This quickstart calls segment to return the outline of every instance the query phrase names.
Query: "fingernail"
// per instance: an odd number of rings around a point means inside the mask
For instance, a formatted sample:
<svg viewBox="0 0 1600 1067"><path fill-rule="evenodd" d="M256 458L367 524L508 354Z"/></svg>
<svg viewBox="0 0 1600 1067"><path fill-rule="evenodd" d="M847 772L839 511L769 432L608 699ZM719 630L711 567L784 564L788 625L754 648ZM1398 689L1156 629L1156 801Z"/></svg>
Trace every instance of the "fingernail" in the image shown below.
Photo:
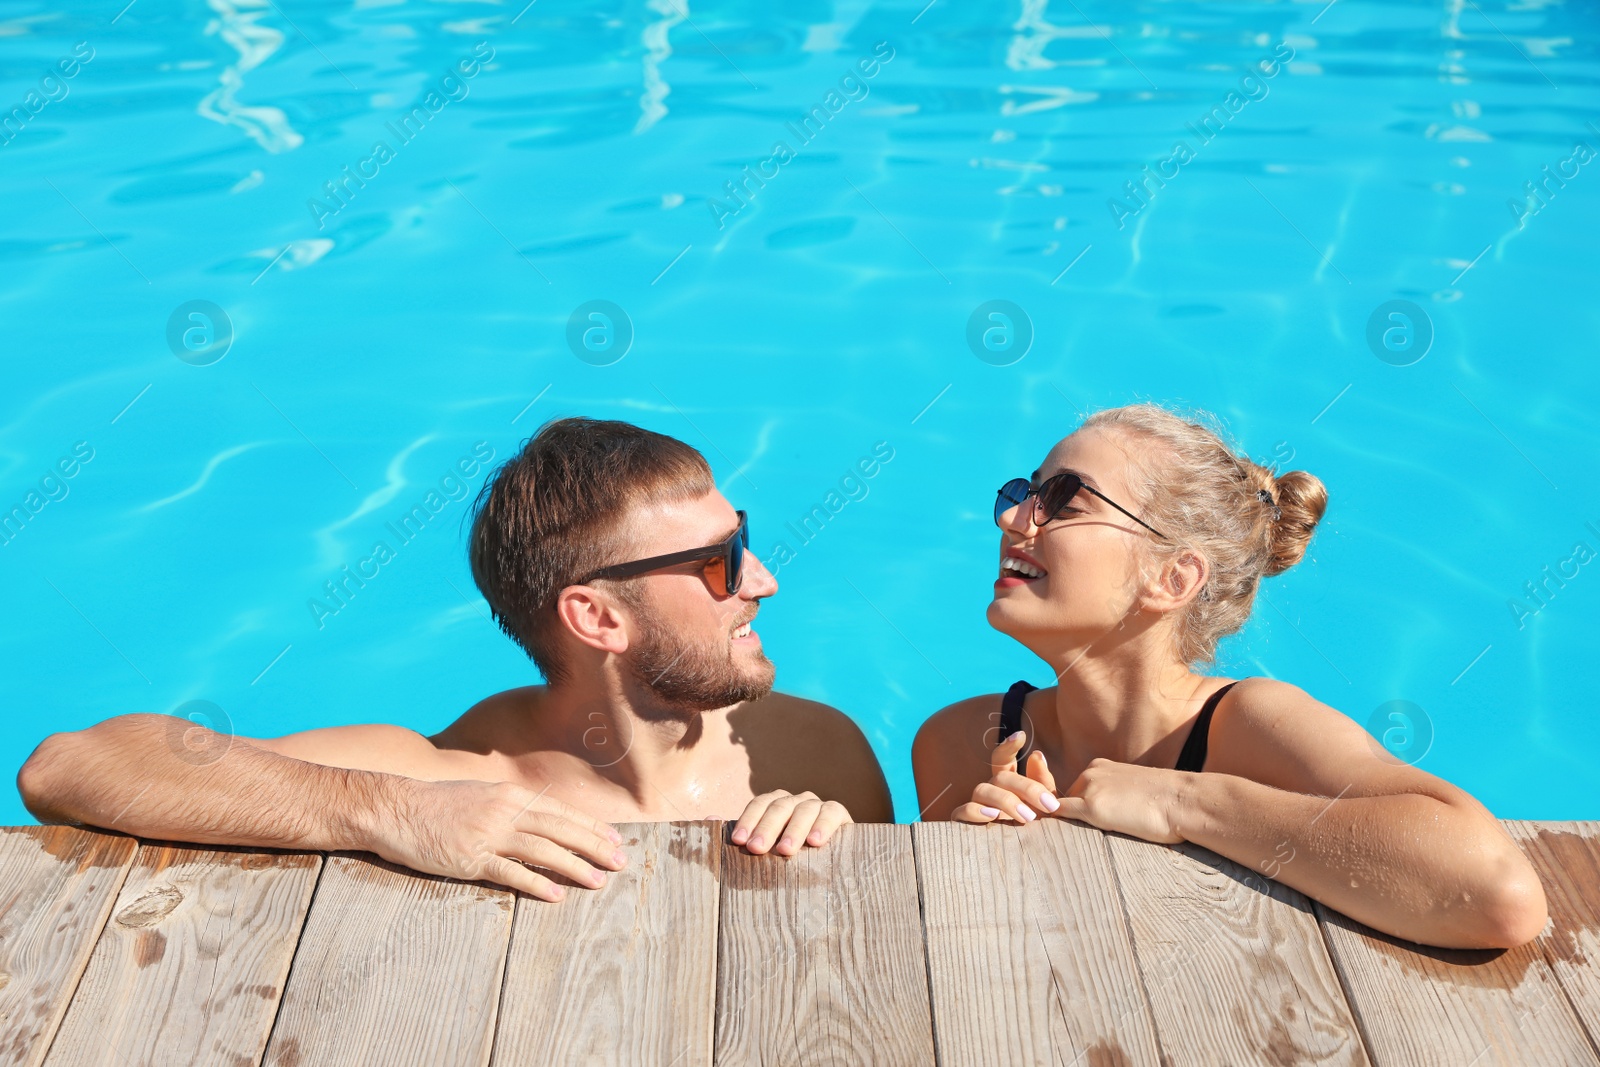
<svg viewBox="0 0 1600 1067"><path fill-rule="evenodd" d="M1020 817L1025 821L1031 822L1036 818L1036 814L1030 808L1025 805L1019 805L1018 812Z"/></svg>
<svg viewBox="0 0 1600 1067"><path fill-rule="evenodd" d="M1044 793L1039 796L1038 804L1047 812L1055 812L1060 806L1059 801L1051 793Z"/></svg>
<svg viewBox="0 0 1600 1067"><path fill-rule="evenodd" d="M609 829L607 835L613 844L620 844L622 839L620 833L614 829Z"/></svg>
<svg viewBox="0 0 1600 1067"><path fill-rule="evenodd" d="M564 899L565 893L564 887L558 885L551 888L551 895L556 902Z"/></svg>
<svg viewBox="0 0 1600 1067"><path fill-rule="evenodd" d="M792 851L795 847L795 843L792 837L786 836L779 841L777 848L781 850L787 849Z"/></svg>
<svg viewBox="0 0 1600 1067"><path fill-rule="evenodd" d="M735 829L732 833L732 841L736 844L743 844L748 839L750 832L747 828L740 827Z"/></svg>
<svg viewBox="0 0 1600 1067"><path fill-rule="evenodd" d="M1047 759L1042 751L1038 753L1040 761L1041 767L1048 767Z"/></svg>
<svg viewBox="0 0 1600 1067"><path fill-rule="evenodd" d="M1024 731L1019 730L1008 736L1003 743L1009 743L1018 740L1024 736Z"/></svg>
<svg viewBox="0 0 1600 1067"><path fill-rule="evenodd" d="M758 834L750 836L745 844L752 850L756 850L761 848L764 843L762 836Z"/></svg>
<svg viewBox="0 0 1600 1067"><path fill-rule="evenodd" d="M978 810L984 816L990 818L997 818L1000 814L1000 809L988 806L980 806Z"/></svg>
<svg viewBox="0 0 1600 1067"><path fill-rule="evenodd" d="M808 842L814 845L819 843L822 839L822 831L818 830L812 830L807 838Z"/></svg>
<svg viewBox="0 0 1600 1067"><path fill-rule="evenodd" d="M607 880L607 873L598 869L591 872L590 879L591 884L597 887L604 885Z"/></svg>
<svg viewBox="0 0 1600 1067"><path fill-rule="evenodd" d="M612 862L619 868L627 864L628 857L623 851L618 850L612 857Z"/></svg>

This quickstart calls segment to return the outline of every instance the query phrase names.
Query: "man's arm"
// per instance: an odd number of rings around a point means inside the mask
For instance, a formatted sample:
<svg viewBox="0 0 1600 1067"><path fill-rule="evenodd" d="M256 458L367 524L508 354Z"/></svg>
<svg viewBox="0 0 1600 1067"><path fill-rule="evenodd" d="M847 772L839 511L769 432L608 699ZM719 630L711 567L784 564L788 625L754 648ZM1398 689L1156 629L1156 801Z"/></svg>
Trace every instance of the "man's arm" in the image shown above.
<svg viewBox="0 0 1600 1067"><path fill-rule="evenodd" d="M381 725L339 728L266 741L220 734L169 715L129 715L112 718L83 731L51 735L34 751L17 776L26 808L43 822L82 823L152 839L311 850L364 849L415 870L469 880L486 879L547 899L561 899L562 888L522 865L526 862L564 875L581 885L603 885L604 873L584 861L619 869L616 831L548 797L507 782L421 781L398 772L426 767L432 744L412 731ZM364 763L363 767L331 766L315 761L322 754L332 763ZM270 749L293 749L299 759Z"/></svg>

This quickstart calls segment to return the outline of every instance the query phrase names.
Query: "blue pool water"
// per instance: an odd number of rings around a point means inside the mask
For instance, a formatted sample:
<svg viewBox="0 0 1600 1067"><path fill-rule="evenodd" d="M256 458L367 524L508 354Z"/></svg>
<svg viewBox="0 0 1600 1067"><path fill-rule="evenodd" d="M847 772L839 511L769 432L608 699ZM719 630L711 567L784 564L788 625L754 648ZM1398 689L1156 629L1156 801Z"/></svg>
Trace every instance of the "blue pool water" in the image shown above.
<svg viewBox="0 0 1600 1067"><path fill-rule="evenodd" d="M241 735L381 719L433 732L485 694L538 678L488 620L464 562L458 459L508 456L543 419L570 412L635 420L701 447L780 577L762 628L782 688L841 706L863 726L887 769L902 821L916 815L908 746L921 720L948 701L1049 672L984 624L997 540L988 516L995 486L1030 469L1085 410L1151 397L1215 410L1256 458L1314 471L1330 486L1331 509L1306 562L1267 586L1254 621L1225 647L1221 671L1286 678L1360 721L1409 726L1410 759L1474 792L1502 817L1600 818L1600 734L1589 676L1600 600L1596 305L1600 124L1594 8L1548 0L1118 3L1089 0L759 4L246 0L15 3L0 22L5 382L0 397L0 507L25 509L4 535L0 767L11 773L46 732L208 700ZM791 530L876 447L893 453L806 541ZM395 553L343 604L323 589L382 540ZM437 489L439 512L404 544L389 528ZM30 821L8 788L0 824Z"/></svg>

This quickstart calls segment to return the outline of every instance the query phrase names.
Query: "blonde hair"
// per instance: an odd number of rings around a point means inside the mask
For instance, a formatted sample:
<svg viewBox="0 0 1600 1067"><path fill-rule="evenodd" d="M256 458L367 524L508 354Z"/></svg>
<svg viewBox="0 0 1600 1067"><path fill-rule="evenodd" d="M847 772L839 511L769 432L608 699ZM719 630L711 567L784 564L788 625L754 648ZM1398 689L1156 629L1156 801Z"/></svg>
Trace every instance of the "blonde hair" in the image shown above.
<svg viewBox="0 0 1600 1067"><path fill-rule="evenodd" d="M1171 540L1146 538L1145 574L1188 551L1204 556L1211 569L1200 594L1182 607L1175 630L1177 654L1185 664L1212 663L1220 639L1239 630L1249 618L1260 579L1278 575L1301 560L1327 505L1327 491L1318 477L1299 469L1279 474L1235 450L1215 416L1196 411L1187 418L1155 404L1142 403L1092 413L1079 428L1111 431L1155 447L1130 450L1129 460L1137 506L1128 506Z"/></svg>

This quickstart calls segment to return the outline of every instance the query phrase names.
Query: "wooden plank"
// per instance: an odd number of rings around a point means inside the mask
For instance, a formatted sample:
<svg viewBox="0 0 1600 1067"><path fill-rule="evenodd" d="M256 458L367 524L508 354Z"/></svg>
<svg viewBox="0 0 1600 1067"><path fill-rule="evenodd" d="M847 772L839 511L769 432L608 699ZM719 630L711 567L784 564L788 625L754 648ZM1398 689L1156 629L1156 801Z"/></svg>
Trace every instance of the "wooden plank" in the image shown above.
<svg viewBox="0 0 1600 1067"><path fill-rule="evenodd" d="M482 1067L489 1059L513 908L512 893L481 883L467 883L417 874L368 854L329 853L290 973L264 1063L270 1067L416 1064L420 1067Z"/></svg>
<svg viewBox="0 0 1600 1067"><path fill-rule="evenodd" d="M1317 909L1342 980L1378 1067L1390 1064L1490 1067L1500 1064L1596 1064L1596 1057L1539 948L1532 944L1512 951L1439 949L1397 939L1370 929L1319 904Z"/></svg>
<svg viewBox="0 0 1600 1067"><path fill-rule="evenodd" d="M629 862L598 891L573 890L561 904L518 898L492 1061L495 1065L548 1064L610 1064L667 1067L707 1067L711 1062L716 986L716 944L721 826L705 822L619 824Z"/></svg>
<svg viewBox="0 0 1600 1067"><path fill-rule="evenodd" d="M138 846L133 838L63 826L0 827L0 1062L34 1067L42 1063L103 928Z"/></svg>
<svg viewBox="0 0 1600 1067"><path fill-rule="evenodd" d="M905 825L859 824L843 827L824 849L805 849L796 857L753 856L727 843L723 826L722 882L718 934L718 1005L714 1056L717 1064L931 1063L934 1057L930 1010L911 829Z"/></svg>
<svg viewBox="0 0 1600 1067"><path fill-rule="evenodd" d="M1537 942L1571 1003L1592 1044L1600 1045L1600 975L1591 961L1600 960L1600 821L1541 822L1502 820L1502 824L1524 850L1540 875L1549 905L1551 922Z"/></svg>
<svg viewBox="0 0 1600 1067"><path fill-rule="evenodd" d="M1551 922L1537 942L1593 1045L1600 1046L1600 977L1594 962L1600 960L1600 822L1586 821L1543 822L1502 820L1502 824L1523 849L1538 872L1546 894Z"/></svg>
<svg viewBox="0 0 1600 1067"><path fill-rule="evenodd" d="M47 1067L59 1067L260 1062L322 862L320 854L143 844L138 853L46 1061Z"/></svg>
<svg viewBox="0 0 1600 1067"><path fill-rule="evenodd" d="M1103 832L1063 819L1028 827L924 823L914 826L917 865L922 888L934 1027L940 1063L948 1065L1084 1064L1157 1065L1159 1054Z"/></svg>
<svg viewBox="0 0 1600 1067"><path fill-rule="evenodd" d="M1584 835L1540 828L1583 825L1592 833L1596 824L1506 824L1539 870L1549 898L1557 933L1511 951L1438 949L1382 934L1320 905L1315 905L1342 980L1379 1067L1393 1063L1485 1067L1497 1064L1595 1064L1599 1061L1545 953L1547 945L1593 943L1593 934L1581 930L1585 920L1592 930L1600 900L1595 900L1600 862ZM1595 978L1585 970L1581 951L1564 961L1577 989L1595 995Z"/></svg>
<svg viewBox="0 0 1600 1067"><path fill-rule="evenodd" d="M1230 1063L1367 1064L1368 1057L1307 898L1290 888L1193 844L1159 845L1109 833L1108 842L1165 1063L1207 1065Z"/></svg>

